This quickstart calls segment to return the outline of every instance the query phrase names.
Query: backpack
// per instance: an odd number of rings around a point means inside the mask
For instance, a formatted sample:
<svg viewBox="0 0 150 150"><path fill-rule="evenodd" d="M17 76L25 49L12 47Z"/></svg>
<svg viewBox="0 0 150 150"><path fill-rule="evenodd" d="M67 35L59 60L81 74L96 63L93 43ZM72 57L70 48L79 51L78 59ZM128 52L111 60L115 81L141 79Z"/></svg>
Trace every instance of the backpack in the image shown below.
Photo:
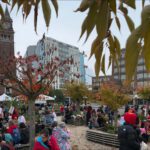
<svg viewBox="0 0 150 150"><path fill-rule="evenodd" d="M20 133L18 128L14 128L16 129L13 129L13 134L12 135L14 143L14 144L18 144L20 142L21 138Z"/></svg>

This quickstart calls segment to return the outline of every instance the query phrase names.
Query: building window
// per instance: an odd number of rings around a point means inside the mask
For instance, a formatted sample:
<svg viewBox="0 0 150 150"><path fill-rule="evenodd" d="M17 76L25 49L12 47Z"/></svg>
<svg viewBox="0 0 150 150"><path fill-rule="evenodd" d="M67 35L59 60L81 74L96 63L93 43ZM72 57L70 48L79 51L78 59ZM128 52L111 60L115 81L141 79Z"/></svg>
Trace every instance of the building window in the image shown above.
<svg viewBox="0 0 150 150"><path fill-rule="evenodd" d="M115 74L114 79L119 79L118 75L116 75Z"/></svg>
<svg viewBox="0 0 150 150"><path fill-rule="evenodd" d="M121 80L125 80L125 75L121 75Z"/></svg>
<svg viewBox="0 0 150 150"><path fill-rule="evenodd" d="M142 79L143 78L143 74L141 73L139 74L137 74L137 79Z"/></svg>

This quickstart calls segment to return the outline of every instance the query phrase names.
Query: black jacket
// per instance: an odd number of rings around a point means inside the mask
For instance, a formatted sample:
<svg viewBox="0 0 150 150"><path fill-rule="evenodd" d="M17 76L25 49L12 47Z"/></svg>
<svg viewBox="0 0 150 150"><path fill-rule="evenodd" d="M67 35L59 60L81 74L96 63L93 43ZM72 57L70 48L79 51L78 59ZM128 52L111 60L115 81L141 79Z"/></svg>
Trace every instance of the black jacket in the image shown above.
<svg viewBox="0 0 150 150"><path fill-rule="evenodd" d="M27 128L20 128L20 133L21 139L20 143L22 144L26 144L29 143L29 129Z"/></svg>
<svg viewBox="0 0 150 150"><path fill-rule="evenodd" d="M120 143L120 147L119 150L140 150L140 138L138 133L137 130L130 125L124 125L118 128L118 138Z"/></svg>

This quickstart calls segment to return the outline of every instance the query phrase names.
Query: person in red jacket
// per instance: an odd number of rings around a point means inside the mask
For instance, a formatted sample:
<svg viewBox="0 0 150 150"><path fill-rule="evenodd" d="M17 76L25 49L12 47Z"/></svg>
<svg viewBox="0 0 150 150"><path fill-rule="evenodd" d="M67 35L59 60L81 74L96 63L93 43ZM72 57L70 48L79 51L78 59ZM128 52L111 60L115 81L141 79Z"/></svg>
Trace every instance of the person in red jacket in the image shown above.
<svg viewBox="0 0 150 150"><path fill-rule="evenodd" d="M131 108L127 111L129 112L126 112L124 116L124 120L125 120L127 124L134 125L136 125L137 115L135 114L133 109Z"/></svg>
<svg viewBox="0 0 150 150"><path fill-rule="evenodd" d="M18 113L17 109L15 108L13 113L12 116L13 121L14 119L18 119L19 114Z"/></svg>
<svg viewBox="0 0 150 150"><path fill-rule="evenodd" d="M7 133L10 133L12 135L13 134L13 130L17 128L18 128L17 125L16 126L12 120L10 121L9 121L8 125L9 123L9 127L7 129Z"/></svg>
<svg viewBox="0 0 150 150"><path fill-rule="evenodd" d="M47 129L43 129L45 130L42 130L41 135L36 138L33 150L60 150L60 149L54 136L50 135L52 136L49 136L49 131Z"/></svg>

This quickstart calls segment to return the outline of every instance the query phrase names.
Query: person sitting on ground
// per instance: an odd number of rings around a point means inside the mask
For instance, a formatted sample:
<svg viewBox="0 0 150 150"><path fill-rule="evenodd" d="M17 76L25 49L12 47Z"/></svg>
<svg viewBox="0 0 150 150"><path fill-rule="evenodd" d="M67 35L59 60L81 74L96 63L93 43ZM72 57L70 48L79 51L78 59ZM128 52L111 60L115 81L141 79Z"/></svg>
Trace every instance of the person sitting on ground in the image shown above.
<svg viewBox="0 0 150 150"><path fill-rule="evenodd" d="M41 132L41 133L35 140L35 142L33 150L50 150L51 148L48 141L49 141L49 131L45 129L44 128Z"/></svg>
<svg viewBox="0 0 150 150"><path fill-rule="evenodd" d="M11 134L9 133L7 133L7 131L6 127L3 127L2 132L2 137L4 141L8 144L13 146L13 139Z"/></svg>
<svg viewBox="0 0 150 150"><path fill-rule="evenodd" d="M8 125L9 123L9 127L7 129L7 133L10 133L12 136L14 144L18 144L20 141L20 133L18 128L17 125L16 126L12 120L10 121L9 121Z"/></svg>
<svg viewBox="0 0 150 150"><path fill-rule="evenodd" d="M15 150L14 146L7 143L5 142L7 141L3 141L2 136L0 136L0 149L3 150Z"/></svg>
<svg viewBox="0 0 150 150"><path fill-rule="evenodd" d="M139 135L139 131L136 127L136 115L133 114L132 110L129 110L127 114L125 114L124 119L125 119L125 123L124 125L119 127L118 130L118 138L120 145L120 146L119 150L140 150L140 143L141 143Z"/></svg>
<svg viewBox="0 0 150 150"><path fill-rule="evenodd" d="M29 130L23 122L19 124L20 138L21 136L20 143L21 144L25 144L29 143Z"/></svg>
<svg viewBox="0 0 150 150"><path fill-rule="evenodd" d="M24 113L20 113L20 114L18 118L18 124L22 123L26 124L26 120L23 114Z"/></svg>

